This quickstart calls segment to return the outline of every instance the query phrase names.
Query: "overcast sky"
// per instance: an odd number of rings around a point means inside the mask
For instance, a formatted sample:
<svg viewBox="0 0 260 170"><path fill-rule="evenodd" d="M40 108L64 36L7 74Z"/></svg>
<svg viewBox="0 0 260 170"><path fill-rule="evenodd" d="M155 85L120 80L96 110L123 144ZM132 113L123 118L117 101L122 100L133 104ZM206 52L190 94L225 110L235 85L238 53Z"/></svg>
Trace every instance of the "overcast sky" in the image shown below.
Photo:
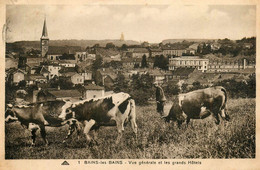
<svg viewBox="0 0 260 170"><path fill-rule="evenodd" d="M45 14L46 16L48 33L50 40L65 39L87 39L91 40L112 39L119 39L122 31L126 40L148 41L154 43L158 43L165 39L192 38L212 38L217 39L221 38L240 39L244 37L256 36L256 10L255 6L248 6L244 5L238 6L233 5L207 6L182 6L154 5L148 6L139 5L135 6L131 5L106 5L101 6L95 5L88 6L58 5L47 6L25 5L8 5L6 9L6 15L10 31L7 32L7 42L26 40L39 40L41 36L44 18Z"/></svg>

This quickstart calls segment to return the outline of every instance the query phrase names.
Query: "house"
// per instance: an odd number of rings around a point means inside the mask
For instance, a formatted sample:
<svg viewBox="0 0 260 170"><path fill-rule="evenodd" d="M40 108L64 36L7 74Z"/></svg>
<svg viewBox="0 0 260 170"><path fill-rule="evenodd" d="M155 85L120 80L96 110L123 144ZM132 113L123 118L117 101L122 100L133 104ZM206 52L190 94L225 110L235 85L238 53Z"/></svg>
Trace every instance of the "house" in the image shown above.
<svg viewBox="0 0 260 170"><path fill-rule="evenodd" d="M173 71L173 79L188 79L190 74L194 72L195 70L195 68L181 67L177 68Z"/></svg>
<svg viewBox="0 0 260 170"><path fill-rule="evenodd" d="M18 68L18 63L17 59L5 57L5 69L14 68Z"/></svg>
<svg viewBox="0 0 260 170"><path fill-rule="evenodd" d="M91 98L95 98L104 96L105 93L104 88L105 87L98 86L94 84L90 84L85 86L84 85L85 91L83 97L87 99Z"/></svg>
<svg viewBox="0 0 260 170"><path fill-rule="evenodd" d="M148 59L149 55L149 51L145 48L134 48L132 51L132 58L141 58L145 55Z"/></svg>
<svg viewBox="0 0 260 170"><path fill-rule="evenodd" d="M191 48L187 48L186 51L187 52L183 54L186 54L191 55L195 55L196 52L197 51Z"/></svg>
<svg viewBox="0 0 260 170"><path fill-rule="evenodd" d="M58 61L60 66L69 67L75 67L76 65L76 60L60 60Z"/></svg>
<svg viewBox="0 0 260 170"><path fill-rule="evenodd" d="M82 94L77 90L61 90L57 89L59 90L51 90L47 91L47 93L50 99L51 98L55 100L59 99L64 100L77 101L81 99L82 98Z"/></svg>
<svg viewBox="0 0 260 170"><path fill-rule="evenodd" d="M79 51L75 53L75 58L77 63L80 62L86 61L88 56L87 57L88 53L85 51Z"/></svg>
<svg viewBox="0 0 260 170"><path fill-rule="evenodd" d="M92 79L92 71L86 70L81 70L77 73L80 74L82 77L83 75L84 82L87 81L91 81Z"/></svg>
<svg viewBox="0 0 260 170"><path fill-rule="evenodd" d="M162 49L164 57L165 56L182 56L182 55L187 53L187 50L185 49L178 49L170 47L163 47ZM190 51L194 52L192 50L192 49ZM195 50L194 53L195 55Z"/></svg>
<svg viewBox="0 0 260 170"><path fill-rule="evenodd" d="M27 85L34 85L38 83L47 83L47 78L42 75L36 74L30 74L32 75L27 75L25 76L25 80L27 83Z"/></svg>
<svg viewBox="0 0 260 170"><path fill-rule="evenodd" d="M26 65L27 63L27 66L31 66L33 65L35 66L40 65L40 62L41 64L44 60L44 58L43 57L33 56L26 55L22 55L19 57L18 66L19 68L23 68L26 67Z"/></svg>
<svg viewBox="0 0 260 170"><path fill-rule="evenodd" d="M48 60L51 61L58 61L61 55L62 54L58 54L52 53L53 54L48 54L47 57Z"/></svg>
<svg viewBox="0 0 260 170"><path fill-rule="evenodd" d="M77 46L50 46L48 47L47 58L48 60L53 61L59 60L62 55L65 54L75 54L76 51L80 51L81 49L81 47Z"/></svg>
<svg viewBox="0 0 260 170"><path fill-rule="evenodd" d="M123 68L128 69L132 69L136 67L140 67L141 65L142 58L123 58L122 61ZM154 65L151 63L150 63L150 64Z"/></svg>
<svg viewBox="0 0 260 170"><path fill-rule="evenodd" d="M208 69L209 59L200 58L199 56L182 56L180 57L170 57L169 60L169 70L176 70L174 69L182 67L191 68L195 68L203 72L206 72Z"/></svg>
<svg viewBox="0 0 260 170"><path fill-rule="evenodd" d="M234 59L216 60L218 59L213 60L209 60L209 64L208 68L209 72L237 72L241 70L250 69L255 69L255 59L251 59L241 58L239 59Z"/></svg>
<svg viewBox="0 0 260 170"><path fill-rule="evenodd" d="M191 45L187 48L189 48L192 49L196 51L197 51L198 47L200 44L199 43L195 43Z"/></svg>
<svg viewBox="0 0 260 170"><path fill-rule="evenodd" d="M60 65L53 63L54 64L44 65L47 69L49 73L48 77L49 79L49 80L53 78L54 76L58 76L59 77L60 76L59 69L60 71L62 67Z"/></svg>
<svg viewBox="0 0 260 170"><path fill-rule="evenodd" d="M81 75L77 73L76 73L72 75L71 74L70 79L71 81L74 85L79 84L84 84L84 77Z"/></svg>
<svg viewBox="0 0 260 170"><path fill-rule="evenodd" d="M163 50L159 48L150 48L149 51L149 57L153 57L163 55Z"/></svg>
<svg viewBox="0 0 260 170"><path fill-rule="evenodd" d="M173 78L173 76L172 72L168 71L163 71L159 69L149 69L147 72L149 75L153 77L153 81L158 83L160 84L164 84L162 83L167 82Z"/></svg>
<svg viewBox="0 0 260 170"><path fill-rule="evenodd" d="M18 70L12 70L12 72L10 72L10 79L12 83L16 85L21 81L25 80L25 78L26 72L20 69L16 69Z"/></svg>
<svg viewBox="0 0 260 170"><path fill-rule="evenodd" d="M107 69L103 68L105 69L99 70L97 71L96 76L96 82L97 84L101 84L108 89L112 88L117 77L118 71L116 71L112 69Z"/></svg>

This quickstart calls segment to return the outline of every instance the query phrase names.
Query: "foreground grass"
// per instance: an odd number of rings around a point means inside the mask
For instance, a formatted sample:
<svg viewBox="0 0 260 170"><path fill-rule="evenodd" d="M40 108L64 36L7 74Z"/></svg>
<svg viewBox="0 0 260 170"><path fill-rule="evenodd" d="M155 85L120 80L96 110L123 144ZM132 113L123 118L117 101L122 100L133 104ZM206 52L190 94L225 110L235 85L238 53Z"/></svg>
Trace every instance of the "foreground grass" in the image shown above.
<svg viewBox="0 0 260 170"><path fill-rule="evenodd" d="M156 112L155 105L151 105L143 107L137 107L138 141L134 140L132 131L129 124L126 128L120 144L115 145L115 140L117 133L115 127L101 127L98 133L98 139L99 145L87 146L83 133L78 141L75 134L65 144L61 143L67 132L68 126L56 128L47 128L47 135L50 145L45 147L38 131L35 147L30 147L30 132L24 129L20 124L16 123L6 125L6 134L5 141L6 159L96 159L100 159L104 158L109 159L115 158L120 159L130 158L131 159L186 158L255 158L255 131L256 127L255 112L255 99L230 99L228 102L228 110L231 118L231 122L221 121L220 126L216 126L212 117L202 120L191 120L190 125L186 128L184 124L180 129L173 123L167 124L162 121Z"/></svg>

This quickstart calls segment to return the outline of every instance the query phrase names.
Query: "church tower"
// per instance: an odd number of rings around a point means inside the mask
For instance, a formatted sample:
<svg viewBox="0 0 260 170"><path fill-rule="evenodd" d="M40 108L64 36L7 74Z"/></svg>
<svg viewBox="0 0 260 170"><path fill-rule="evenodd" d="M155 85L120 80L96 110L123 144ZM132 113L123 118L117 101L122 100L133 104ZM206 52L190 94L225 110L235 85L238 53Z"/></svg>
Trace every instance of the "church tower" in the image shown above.
<svg viewBox="0 0 260 170"><path fill-rule="evenodd" d="M40 38L41 42L41 56L44 57L45 57L48 51L49 44L49 40L47 30L46 22L46 18L45 17L44 22L43 29L41 39Z"/></svg>
<svg viewBox="0 0 260 170"><path fill-rule="evenodd" d="M123 31L121 34L120 41L124 41L124 36Z"/></svg>

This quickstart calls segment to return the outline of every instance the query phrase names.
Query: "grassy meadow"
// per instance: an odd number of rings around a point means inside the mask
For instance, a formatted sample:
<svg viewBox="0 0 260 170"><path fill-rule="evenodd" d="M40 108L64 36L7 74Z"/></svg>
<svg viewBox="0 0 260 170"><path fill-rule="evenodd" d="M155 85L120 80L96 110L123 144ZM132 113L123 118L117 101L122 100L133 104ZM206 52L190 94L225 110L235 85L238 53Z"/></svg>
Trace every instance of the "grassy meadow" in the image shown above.
<svg viewBox="0 0 260 170"><path fill-rule="evenodd" d="M138 141L134 139L132 130L129 123L126 127L121 142L117 145L114 143L117 135L116 127L101 127L98 131L98 145L87 146L83 133L78 141L76 133L65 143L61 143L67 134L68 125L56 128L46 127L47 137L50 146L45 146L38 130L37 133L36 146L32 147L30 145L31 135L29 131L25 129L18 123L5 124L5 158L8 159L103 159L148 159L201 158L255 158L255 132L256 126L255 99L230 99L228 102L228 112L231 118L229 122L222 120L219 126L215 125L213 117L209 117L203 120L192 120L187 128L184 123L180 129L172 122L168 124L164 122L156 112L156 107L154 103L147 106L136 106L138 133Z"/></svg>

